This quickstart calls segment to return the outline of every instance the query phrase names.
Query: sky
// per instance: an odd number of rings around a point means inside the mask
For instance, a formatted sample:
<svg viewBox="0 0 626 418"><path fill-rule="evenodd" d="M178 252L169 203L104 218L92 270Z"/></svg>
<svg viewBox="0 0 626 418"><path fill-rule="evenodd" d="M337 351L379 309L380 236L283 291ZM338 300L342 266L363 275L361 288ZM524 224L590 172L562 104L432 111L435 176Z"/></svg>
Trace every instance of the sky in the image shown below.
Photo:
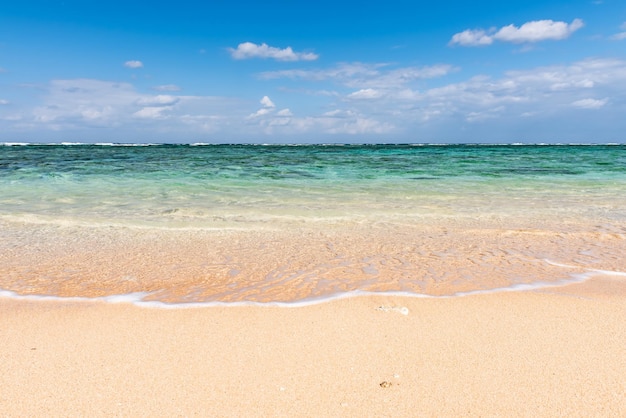
<svg viewBox="0 0 626 418"><path fill-rule="evenodd" d="M423 1L328 1L302 2L282 0L250 1L230 0L147 2L125 1L5 1L0 4L0 142L337 143L535 143L545 142L626 143L626 4L625 0Z"/></svg>

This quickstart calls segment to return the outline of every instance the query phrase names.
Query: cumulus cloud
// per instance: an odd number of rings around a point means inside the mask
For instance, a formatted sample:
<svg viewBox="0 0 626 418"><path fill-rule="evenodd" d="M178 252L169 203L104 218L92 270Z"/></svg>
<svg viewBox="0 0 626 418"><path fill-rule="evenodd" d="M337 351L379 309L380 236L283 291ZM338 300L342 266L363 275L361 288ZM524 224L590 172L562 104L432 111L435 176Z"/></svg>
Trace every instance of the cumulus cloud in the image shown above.
<svg viewBox="0 0 626 418"><path fill-rule="evenodd" d="M272 47L264 43L260 45L250 42L239 43L238 48L228 48L232 58L240 60L255 58L269 58L281 61L310 61L317 60L319 56L316 54L308 52L294 52L291 47L281 48Z"/></svg>
<svg viewBox="0 0 626 418"><path fill-rule="evenodd" d="M580 19L575 19L569 24L561 21L543 20L527 22L519 28L511 24L500 29L494 36L495 39L507 42L519 43L530 42L535 42L547 40L560 40L568 38L571 34L583 27L585 23Z"/></svg>
<svg viewBox="0 0 626 418"><path fill-rule="evenodd" d="M493 36L489 35L485 30L480 29L474 30L468 29L464 31L454 35L449 43L451 45L457 44L464 46L480 46L489 45L493 43Z"/></svg>
<svg viewBox="0 0 626 418"><path fill-rule="evenodd" d="M275 105L268 96L264 96L260 101L261 104L266 108L274 108L275 106Z"/></svg>
<svg viewBox="0 0 626 418"><path fill-rule="evenodd" d="M263 107L248 116L248 119L252 119L267 115L273 112L274 112L276 106L268 96L265 96L259 101Z"/></svg>
<svg viewBox="0 0 626 418"><path fill-rule="evenodd" d="M163 91L172 92L179 91L182 89L178 86L173 84L168 84L166 85L160 85L152 87L153 90L159 91Z"/></svg>
<svg viewBox="0 0 626 418"><path fill-rule="evenodd" d="M583 109L598 109L604 107L608 102L608 98L600 99L587 98L572 102L572 106L577 107Z"/></svg>
<svg viewBox="0 0 626 418"><path fill-rule="evenodd" d="M143 63L141 61L135 60L128 60L130 61L126 61L124 64L125 67L134 69L143 67Z"/></svg>
<svg viewBox="0 0 626 418"><path fill-rule="evenodd" d="M493 28L489 30L477 29L469 29L454 35L448 45L474 46L481 46L493 44L494 40L505 42L518 43L531 43L549 40L562 40L567 38L572 34L584 26L584 22L580 19L574 19L570 24L562 21L544 20L540 20L527 22L518 27L512 24L502 27L499 29Z"/></svg>

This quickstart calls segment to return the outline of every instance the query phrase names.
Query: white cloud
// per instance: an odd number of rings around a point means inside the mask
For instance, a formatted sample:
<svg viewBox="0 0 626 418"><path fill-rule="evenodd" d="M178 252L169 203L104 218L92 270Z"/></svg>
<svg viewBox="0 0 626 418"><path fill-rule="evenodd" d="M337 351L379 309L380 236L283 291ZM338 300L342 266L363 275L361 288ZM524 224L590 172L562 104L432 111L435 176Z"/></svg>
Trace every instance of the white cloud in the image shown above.
<svg viewBox="0 0 626 418"><path fill-rule="evenodd" d="M262 108L249 115L248 118L251 119L257 118L263 116L270 114L273 110L270 108Z"/></svg>
<svg viewBox="0 0 626 418"><path fill-rule="evenodd" d="M166 117L163 113L171 109L171 107L165 106L159 107L145 107L138 111L133 114L134 117L148 119L162 119Z"/></svg>
<svg viewBox="0 0 626 418"><path fill-rule="evenodd" d="M148 96L139 98L136 103L141 106L151 106L155 107L164 106L170 106L175 104L179 102L180 98L175 96L167 95L159 95L155 96Z"/></svg>
<svg viewBox="0 0 626 418"><path fill-rule="evenodd" d="M130 61L126 61L124 64L125 67L134 69L143 67L143 63L141 61L135 60L128 60Z"/></svg>
<svg viewBox="0 0 626 418"><path fill-rule="evenodd" d="M521 71L510 71L499 77L478 76L459 82L445 84L438 81L438 86L430 88L424 83L410 84L420 76L446 74L454 67L441 66L431 72L412 67L398 68L383 64L343 64L330 69L294 70L266 73L261 76L268 79L283 77L319 82L332 81L353 88L328 103L331 110L317 117L290 118L288 128L306 131L355 133L358 126L366 126L365 120L377 121L380 125L370 124L370 131L404 132L419 130L425 126L436 127L442 131L459 132L467 127L467 132L485 129L489 126L505 126L508 122L524 132L533 131L534 127L523 125L531 115L538 125L548 120L567 120L572 117L579 123L597 124L596 120L583 122L581 115L570 113L577 107L602 107L603 113L593 113L601 116L618 113L623 100L614 100L613 97L626 97L626 61L611 59L589 59L567 65L542 67ZM255 122L269 124L278 114L267 115ZM606 97L606 100L594 101L584 100L585 97ZM448 140L461 140L460 136Z"/></svg>
<svg viewBox="0 0 626 418"><path fill-rule="evenodd" d="M505 109L505 106L500 106L493 108L482 111L475 112L471 112L467 114L465 120L471 123L480 122L490 119L496 118L500 116Z"/></svg>
<svg viewBox="0 0 626 418"><path fill-rule="evenodd" d="M274 112L276 106L275 105L268 96L264 96L259 102L261 103L262 107L262 108L253 113L248 116L248 119L252 119L267 115L271 114L270 113Z"/></svg>
<svg viewBox="0 0 626 418"><path fill-rule="evenodd" d="M391 132L394 128L394 126L388 123L379 121L374 119L360 116L357 116L351 119L340 121L336 121L329 126L326 130L327 133L334 134L347 134L351 135L364 134L382 134Z"/></svg>
<svg viewBox="0 0 626 418"><path fill-rule="evenodd" d="M278 112L277 111L277 116L282 116L284 117L289 116L293 116L292 112L288 108L284 108L286 109L283 109Z"/></svg>
<svg viewBox="0 0 626 418"><path fill-rule="evenodd" d="M329 111L324 113L323 116L333 117L336 116L340 115L345 111L343 111L339 109L334 109L336 110Z"/></svg>
<svg viewBox="0 0 626 418"><path fill-rule="evenodd" d="M240 141L288 141L348 139L351 135L380 135L379 139L407 140L508 140L521 132L526 139L541 140L552 134L564 140L591 133L616 132L626 129L622 116L626 110L626 60L610 59L589 59L569 64L539 67L521 71L509 71L498 77L478 76L450 82L440 78L432 87L420 78L445 73L452 67L397 67L381 64L349 64L306 72L301 69L294 77L320 83L315 85L326 89L331 82L342 85L333 95L315 97L289 109L266 96L251 101L220 97L185 96L174 94L144 94L128 83L84 79L51 81L48 85L29 86L38 105L27 108L21 101L2 108L0 126L2 132L46 139L54 135L80 140L102 137L152 138L149 140ZM291 93L308 94L304 88ZM266 138L258 135L276 135Z"/></svg>
<svg viewBox="0 0 626 418"><path fill-rule="evenodd" d="M268 96L264 96L260 101L261 104L266 108L274 108L275 106L275 105Z"/></svg>
<svg viewBox="0 0 626 418"><path fill-rule="evenodd" d="M355 92L351 93L346 97L349 99L361 100L376 99L382 97L383 93L381 91L374 89L368 88L366 89L362 89Z"/></svg>
<svg viewBox="0 0 626 418"><path fill-rule="evenodd" d="M280 61L312 61L318 59L319 55L312 53L306 53L294 52L290 46L283 49L269 46L265 43L258 45L251 42L245 42L239 44L236 49L230 48L228 49L233 59L267 58L271 58Z"/></svg>
<svg viewBox="0 0 626 418"><path fill-rule="evenodd" d="M604 107L608 102L608 98L600 99L587 98L572 102L573 106L584 109L598 109Z"/></svg>
<svg viewBox="0 0 626 418"><path fill-rule="evenodd" d="M364 135L383 134L391 132L396 128L393 125L353 111L339 110L335 112L328 112L322 115L310 116L298 118L292 117L279 117L278 114L270 117L256 120L256 122L265 134L271 135L276 134L288 134L286 135L313 133L320 134L335 135Z"/></svg>
<svg viewBox="0 0 626 418"><path fill-rule="evenodd" d="M135 132L142 131L154 134L172 132L178 135L212 132L229 125L234 120L242 121L246 116L242 109L242 102L222 97L191 96L149 95L139 93L132 84L88 79L76 79L72 80L52 80L48 86L38 86L45 92L38 105L30 109L18 109L11 119L21 121L13 124L12 128L22 130L26 129L35 130L39 133L55 131L74 132L92 132L93 127L98 127L97 132ZM81 134L79 139L89 138Z"/></svg>
<svg viewBox="0 0 626 418"><path fill-rule="evenodd" d="M562 21L544 20L540 20L527 22L519 27L512 24L503 27L498 30L494 28L487 31L480 29L469 29L454 35L448 45L477 46L490 45L495 40L514 43L530 43L548 40L562 40L568 38L571 34L580 29L584 26L584 22L580 19L574 19L570 24Z"/></svg>
<svg viewBox="0 0 626 418"><path fill-rule="evenodd" d="M165 91L172 92L179 91L182 89L178 86L173 84L169 84L167 85L160 85L152 87L153 90L160 91Z"/></svg>
<svg viewBox="0 0 626 418"><path fill-rule="evenodd" d="M264 72L259 75L261 79L276 79L281 78L302 79L314 81L319 81L331 79L338 80L348 80L357 77L371 77L379 74L377 69L387 64L366 64L357 62L355 63L342 63L331 69L317 70L302 70L300 69Z"/></svg>
<svg viewBox="0 0 626 418"><path fill-rule="evenodd" d="M573 80L562 82L557 82L551 85L549 89L555 91L562 90L574 89L589 88L593 88L595 84L592 80L586 79L582 79L578 80Z"/></svg>
<svg viewBox="0 0 626 418"><path fill-rule="evenodd" d="M518 28L512 24L501 28L493 37L498 40L516 43L531 42L535 42L547 40L560 40L568 38L571 34L584 26L582 19L575 19L569 24L561 21L543 20L527 22Z"/></svg>
<svg viewBox="0 0 626 418"><path fill-rule="evenodd" d="M10 102L9 101L4 99L0 99L0 105L8 105Z"/></svg>
<svg viewBox="0 0 626 418"><path fill-rule="evenodd" d="M362 89L369 88L388 88L397 87L418 80L437 78L448 74L456 70L454 66L442 64L420 67L410 67L390 68L390 64L380 63L367 64L358 62L356 63L343 63L333 68L328 69L304 70L300 69L265 72L258 75L262 79L276 79L280 78L301 79L313 81L331 80L349 87Z"/></svg>
<svg viewBox="0 0 626 418"><path fill-rule="evenodd" d="M462 32L458 33L454 35L449 43L451 45L458 44L464 46L480 46L489 45L493 43L493 37L487 34L485 30L480 29L476 30L471 30L469 29Z"/></svg>

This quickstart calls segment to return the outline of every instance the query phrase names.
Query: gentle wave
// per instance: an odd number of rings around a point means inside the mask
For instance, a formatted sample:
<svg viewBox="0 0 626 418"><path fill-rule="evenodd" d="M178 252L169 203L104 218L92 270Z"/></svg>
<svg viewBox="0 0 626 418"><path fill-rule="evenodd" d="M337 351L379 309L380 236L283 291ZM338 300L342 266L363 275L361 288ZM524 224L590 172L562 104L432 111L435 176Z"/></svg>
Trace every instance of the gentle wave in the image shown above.
<svg viewBox="0 0 626 418"><path fill-rule="evenodd" d="M404 291L384 291L378 292L357 290L347 291L325 296L304 299L296 301L283 301L261 302L246 301L228 302L217 301L203 302L183 302L171 303L155 300L145 300L154 293L148 292L138 292L98 297L67 297L44 295L21 295L15 292L0 289L0 298L4 298L22 301L84 302L102 302L114 304L121 303L131 304L135 306L144 308L173 309L223 307L268 307L295 308L315 305L349 298L367 296L417 298L428 299L444 299L511 292L536 291L551 288L556 288L587 281L596 276L613 276L626 277L626 272L599 270L594 269L584 273L571 273L570 278L551 282L541 281L532 283L516 284L504 287L476 290L464 292L459 292L449 295L434 295L422 294ZM551 263L558 266L558 263Z"/></svg>

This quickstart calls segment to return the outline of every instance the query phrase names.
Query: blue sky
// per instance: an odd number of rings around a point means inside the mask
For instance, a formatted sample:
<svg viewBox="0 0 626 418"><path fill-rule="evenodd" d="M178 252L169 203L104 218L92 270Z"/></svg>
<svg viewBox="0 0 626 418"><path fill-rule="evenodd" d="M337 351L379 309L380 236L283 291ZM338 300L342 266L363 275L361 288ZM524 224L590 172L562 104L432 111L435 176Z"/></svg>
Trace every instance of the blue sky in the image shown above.
<svg viewBox="0 0 626 418"><path fill-rule="evenodd" d="M626 122L626 4L623 0L517 1L451 1L425 2L400 0L347 2L322 0L314 2L276 1L138 2L32 1L0 3L0 141L161 142L258 142L262 143L355 142L625 142Z"/></svg>

